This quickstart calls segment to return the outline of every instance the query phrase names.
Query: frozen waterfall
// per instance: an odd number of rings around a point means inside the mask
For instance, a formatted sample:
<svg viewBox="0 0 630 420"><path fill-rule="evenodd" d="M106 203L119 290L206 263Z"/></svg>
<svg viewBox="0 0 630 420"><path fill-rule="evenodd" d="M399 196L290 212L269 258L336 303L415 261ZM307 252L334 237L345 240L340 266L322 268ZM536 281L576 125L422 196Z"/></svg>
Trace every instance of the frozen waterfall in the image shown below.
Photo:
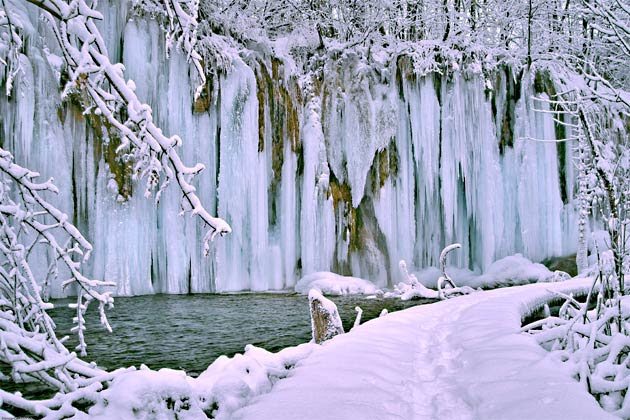
<svg viewBox="0 0 630 420"><path fill-rule="evenodd" d="M111 53L125 64L127 76L136 82L138 96L153 107L155 119L167 134L177 133L184 141L182 156L186 163L202 162L207 168L196 180L199 193L207 208L231 224L234 233L215 241L210 257L202 256L203 227L194 219L180 218L180 192L171 188L157 206L131 182L129 166L114 157L115 139L109 139L104 125L83 116L75 102L61 104L56 52L42 49L37 32L50 36L34 16L25 67L12 98L0 97L0 130L3 146L15 154L16 161L42 173L44 177L54 176L61 193L56 201L95 246L87 271L90 276L118 282L118 295L283 289L292 286L302 276L322 269L369 279L381 287L398 280L398 260L412 261L417 266L435 265L442 246L455 241L464 244L454 263L482 270L498 258L519 252L534 260L575 252L576 236L571 148L529 139L555 139L553 116L534 111L545 105L532 99L537 94L528 73L515 80L509 72L499 71L489 82L480 75L412 76L398 62L378 74L349 59L329 71L318 83L290 76L279 59L236 59L230 73L212 79L203 97L193 103L194 82L188 82L189 66L180 54L165 58L163 37L155 21L127 17L124 7L103 5L107 22L116 22L105 30ZM52 295L63 295L60 284L54 284ZM37 255L44 267L48 255Z"/></svg>

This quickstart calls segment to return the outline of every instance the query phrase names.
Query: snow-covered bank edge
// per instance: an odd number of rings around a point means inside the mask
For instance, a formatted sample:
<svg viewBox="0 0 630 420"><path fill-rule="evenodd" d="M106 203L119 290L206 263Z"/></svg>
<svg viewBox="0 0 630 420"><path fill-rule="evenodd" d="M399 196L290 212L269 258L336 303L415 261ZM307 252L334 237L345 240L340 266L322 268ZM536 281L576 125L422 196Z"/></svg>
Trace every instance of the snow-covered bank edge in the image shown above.
<svg viewBox="0 0 630 420"><path fill-rule="evenodd" d="M402 281L394 285L392 289L378 289L375 284L368 280L350 276L345 276L330 272L316 272L305 276L299 280L294 289L298 293L307 295L312 288L326 295L367 295L371 297L398 298L409 300L418 298L429 299L439 299L439 279L444 275L448 276L450 281L457 285L456 294L464 294L472 292L476 289L483 290L542 282L548 283L567 280L571 277L563 271L552 271L540 263L533 262L520 254L516 254L499 259L492 263L485 272L481 273L462 268L450 266L439 269L435 267L426 267L420 270L414 270L407 267L407 263L403 259L399 263L400 277ZM453 249L444 248L447 252ZM444 266L446 261L444 254Z"/></svg>
<svg viewBox="0 0 630 420"><path fill-rule="evenodd" d="M238 419L284 418L336 419L371 418L491 418L512 419L537 418L608 419L613 417L601 409L593 397L575 381L561 363L554 359L529 336L520 332L521 320L555 296L554 292L585 294L592 280L585 278L556 283L535 284L482 292L404 310L365 323L348 334L337 336L302 360L290 376L276 384L270 393L260 396L233 416Z"/></svg>
<svg viewBox="0 0 630 420"><path fill-rule="evenodd" d="M202 418L227 419L236 410L242 407L255 397L270 391L276 382L286 377L298 362L308 356L318 345L311 343L305 343L273 353L252 345L247 345L243 354L237 354L233 357L221 356L196 378L188 376L184 371L163 368L156 371L143 367L138 370L125 373L115 377L109 388L101 393L98 403L89 410L89 418L96 419L163 418L197 419Z"/></svg>
<svg viewBox="0 0 630 420"><path fill-rule="evenodd" d="M254 418L258 419L321 418L353 419L358 417L386 419L425 414L432 418L575 418L609 418L592 397L568 374L566 369L527 335L520 333L521 320L555 297L554 292L586 294L593 280L586 278L557 283L544 283L480 292L433 304L416 306L369 321L320 345L309 343L271 353L253 346L247 346L244 353L230 358L222 356L197 378L188 377L183 371L167 369L155 371L146 368L118 374L106 390L87 396L96 403L89 412L89 418L128 418L170 416L182 418ZM439 407L438 411L426 413L431 407Z"/></svg>

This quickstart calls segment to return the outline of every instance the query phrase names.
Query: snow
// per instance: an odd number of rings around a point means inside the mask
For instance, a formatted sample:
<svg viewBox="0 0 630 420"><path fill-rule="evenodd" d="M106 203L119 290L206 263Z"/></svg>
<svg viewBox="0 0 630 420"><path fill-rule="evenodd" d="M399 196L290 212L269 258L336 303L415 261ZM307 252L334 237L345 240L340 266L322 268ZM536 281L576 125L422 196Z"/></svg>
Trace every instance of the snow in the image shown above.
<svg viewBox="0 0 630 420"><path fill-rule="evenodd" d="M260 396L233 414L233 419L337 419L498 419L559 419L602 419L615 418L601 409L591 395L583 388L530 336L520 333L522 315L539 306L551 294L547 289L566 292L586 291L590 284L590 278L560 283L538 284L481 292L433 304L419 306L372 320L327 342L301 361L287 378L277 383L270 392Z"/></svg>
<svg viewBox="0 0 630 420"><path fill-rule="evenodd" d="M409 272L405 261L401 260L399 266L403 281L395 285L393 290L377 288L373 282L355 277L339 275L331 272L318 272L307 275L298 281L295 287L295 291L302 294L308 294L309 290L315 289L326 295L376 294L386 297L394 297L399 296L404 300L417 298L438 299L438 281L442 274L437 267L428 267L415 272ZM465 290L474 289L488 289L541 282L552 282L566 280L570 277L564 272L552 272L540 263L534 263L520 254L516 254L494 261L483 274L476 273L468 269L455 267L447 267L446 272L453 280L456 286Z"/></svg>
<svg viewBox="0 0 630 420"><path fill-rule="evenodd" d="M231 358L221 356L196 378L188 377L185 372L169 369L151 370L143 366L139 370L122 373L116 377L108 389L102 392L103 399L89 411L89 417L95 419L132 418L163 419L175 417L181 419L196 419L210 417L218 419L228 419L233 411L243 406L256 396L269 392L278 380L285 377L297 362L305 357L316 348L315 344L307 343L272 353L250 345L246 346L244 354L238 354Z"/></svg>
<svg viewBox="0 0 630 420"><path fill-rule="evenodd" d="M302 66L287 56L297 40L278 37L273 46L286 71L281 76L297 109L300 148L293 150L285 126L279 136L283 146L281 171L276 171L271 125L266 119L264 134L258 132L257 55L246 61L233 54L229 71L214 79L207 112L192 112L197 78L186 57L174 50L167 61L163 36L156 20L128 16L123 7L111 1L98 2L105 23L102 34L112 56L122 58L126 75L135 82L137 97L151 107L155 121L168 135L177 133L182 139L182 161L203 163L207 169L196 177L196 187L202 203L239 228L214 246L206 260L199 247L205 233L189 218L173 221L181 209L179 192L165 191L157 208L142 197L141 187L134 185L135 194L117 201L107 187L114 175L100 151L101 138L70 110L58 118L60 100L57 73L59 51L45 51L41 42L56 43L48 32L34 33L40 26L37 16L24 15L29 39L12 100L0 99L3 138L18 162L37 169L45 177L54 176L61 192L53 203L70 217L94 244L94 253L85 275L117 282L118 295L249 290L278 290L293 287L301 276L346 266L353 276L372 279L379 288L397 282L397 262L402 258L420 267L435 265L443 245L459 240L467 252L458 253L454 263L478 271L487 270L492 261L518 252L534 260L575 252L574 197L566 204L561 201L557 145L528 141L527 137L554 138L553 115L534 112L529 73L524 76L514 124L514 145L500 152L497 145L504 121L507 76L461 75L402 78L398 87L395 67L386 67L385 51L374 49L378 71L373 71L352 54L327 67L321 82L325 95L311 95L305 85L290 84ZM381 185L371 179L377 167L374 156L395 143L396 168ZM358 252L348 240L350 216L358 207L370 222ZM331 193L332 178L349 187L350 203L334 203ZM571 168L571 148L567 148L566 185L573 191L575 172ZM496 97L496 116L485 90L489 82ZM65 295L59 282L50 285L52 297ZM257 150L260 133L265 141L264 151ZM271 107L267 103L261 105L267 119ZM271 194L271 182L278 182L275 194ZM67 142L68 137L86 141Z"/></svg>
<svg viewBox="0 0 630 420"><path fill-rule="evenodd" d="M475 289L479 288L486 289L516 285L521 285L531 283L552 281L556 274L545 267L545 266L539 263L534 263L520 254L516 254L498 260L492 263L483 274L479 274L467 269L452 267L447 267L447 272L454 281L457 286L468 286ZM438 279L441 274L440 270L434 267L429 267L414 273L420 283L429 288L436 289Z"/></svg>
<svg viewBox="0 0 630 420"><path fill-rule="evenodd" d="M306 276L299 280L295 287L295 291L302 294L309 294L309 291L313 289L325 294L330 295L370 294L374 294L377 290L376 286L370 281L354 277L344 276L329 272L317 272Z"/></svg>
<svg viewBox="0 0 630 420"><path fill-rule="evenodd" d="M188 377L184 372L167 369L153 371L143 366L138 370L119 373L90 410L89 418L173 418L192 419L210 417L218 419L377 419L558 419L615 419L602 409L584 387L572 378L570 369L540 346L534 336L521 332L522 319L557 293L584 294L590 289L592 278L585 278L556 283L541 283L480 292L388 314L354 327L349 333L338 335L320 345L309 343L286 349L274 354L250 345L245 347L245 352L230 358L221 356L197 378ZM321 297L316 290L311 295Z"/></svg>

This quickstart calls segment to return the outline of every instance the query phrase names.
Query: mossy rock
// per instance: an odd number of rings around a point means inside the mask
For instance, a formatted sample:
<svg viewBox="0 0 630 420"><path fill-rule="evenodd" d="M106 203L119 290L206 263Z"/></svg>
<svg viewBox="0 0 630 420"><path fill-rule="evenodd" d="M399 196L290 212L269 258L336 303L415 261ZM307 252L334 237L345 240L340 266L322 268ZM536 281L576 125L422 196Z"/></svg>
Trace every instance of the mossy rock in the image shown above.
<svg viewBox="0 0 630 420"><path fill-rule="evenodd" d="M567 273L574 278L578 273L576 261L576 255L575 254L562 257L553 257L543 260L542 264L546 266L549 270L554 271L563 271Z"/></svg>

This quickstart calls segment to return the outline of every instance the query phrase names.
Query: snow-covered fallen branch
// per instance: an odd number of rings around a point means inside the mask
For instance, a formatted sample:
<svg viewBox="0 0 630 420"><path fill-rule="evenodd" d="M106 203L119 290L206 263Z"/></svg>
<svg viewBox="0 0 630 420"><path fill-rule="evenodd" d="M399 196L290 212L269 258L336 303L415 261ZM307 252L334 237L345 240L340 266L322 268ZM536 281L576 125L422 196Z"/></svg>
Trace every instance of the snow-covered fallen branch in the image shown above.
<svg viewBox="0 0 630 420"><path fill-rule="evenodd" d="M622 418L630 418L630 395L627 391L630 385L630 338L628 333L630 325L630 299L617 287L611 250L602 254L600 274L595 278L585 301L579 301L571 295L555 292L556 296L563 302L557 315L552 315L548 307L545 307L545 318L531 322L523 327L522 331L532 334L539 344L549 351L569 368L572 375L583 385L585 389L596 397L603 408Z"/></svg>
<svg viewBox="0 0 630 420"><path fill-rule="evenodd" d="M460 244L456 243L445 247L440 254L440 260L441 274L437 282L437 290L430 289L421 283L413 273L409 273L406 262L402 259L399 263L400 270L402 275L405 280L394 287L394 292L385 294L387 297L398 296L403 300L410 300L415 298L438 299L442 300L461 295L469 294L476 291L476 290L468 286L458 287L450 276L446 273L446 260L448 253L455 249L461 248Z"/></svg>

